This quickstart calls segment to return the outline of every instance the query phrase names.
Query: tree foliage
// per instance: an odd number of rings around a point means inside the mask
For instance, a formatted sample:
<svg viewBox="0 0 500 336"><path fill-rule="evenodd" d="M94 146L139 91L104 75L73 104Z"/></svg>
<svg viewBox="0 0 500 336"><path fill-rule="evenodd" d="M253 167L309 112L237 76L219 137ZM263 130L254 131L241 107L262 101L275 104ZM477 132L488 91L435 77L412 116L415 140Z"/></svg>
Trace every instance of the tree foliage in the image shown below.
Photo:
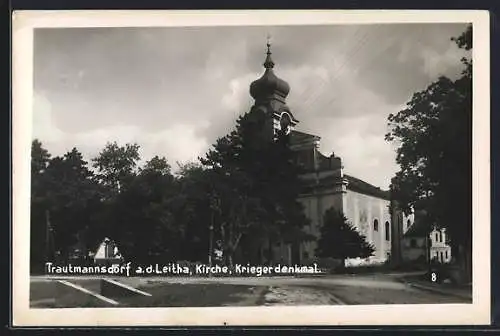
<svg viewBox="0 0 500 336"><path fill-rule="evenodd" d="M413 209L426 209L428 224L446 228L451 238L452 246L456 252L457 246L464 246L470 253L472 229L472 61L468 58L463 58L464 69L460 77L455 80L442 76L432 83L423 91L415 93L404 110L388 117L390 130L385 139L398 144L396 160L400 168L393 179L391 188L394 198L407 214ZM470 25L461 36L452 39L458 47L467 50L472 49L472 28Z"/></svg>
<svg viewBox="0 0 500 336"><path fill-rule="evenodd" d="M47 201L46 200L46 185L44 175L50 160L50 153L44 148L39 140L35 139L32 143L31 154L31 204L30 211L31 219L30 242L30 258L32 267L36 270L43 269L43 264L45 260L48 248L47 244L50 243L47 239L46 214Z"/></svg>
<svg viewBox="0 0 500 336"><path fill-rule="evenodd" d="M101 183L117 193L121 191L130 181L133 177L140 157L139 152L139 146L136 144L127 144L124 146L120 146L115 142L107 143L105 147L93 161L93 167L97 169L97 177Z"/></svg>
<svg viewBox="0 0 500 336"><path fill-rule="evenodd" d="M301 187L298 168L295 164L293 153L288 146L288 135L279 133L276 139L269 133L266 124L268 118L262 110L253 110L239 117L235 130L226 136L218 139L206 157L199 159L209 172L212 181L211 202L210 207L217 223L217 228L226 254L231 259L242 238L251 232L255 239L267 240L271 246L273 241L283 240L288 243L300 241L303 237L301 228L307 223L301 204L297 200ZM265 249L269 252L269 246Z"/></svg>
<svg viewBox="0 0 500 336"><path fill-rule="evenodd" d="M343 261L348 258L358 258L356 257L366 258L372 255L375 249L371 244L367 242L365 237L358 232L348 221L343 213L331 207L325 212L323 224L320 231L321 232L316 251L316 255L321 258L331 258L338 259Z"/></svg>
<svg viewBox="0 0 500 336"><path fill-rule="evenodd" d="M179 243L179 229L174 224L171 204L176 194L176 183L165 158L154 157L138 169L139 154L137 145L129 144L120 147L115 143L108 144L93 161L96 174L88 166L81 153L75 148L63 155L52 158L37 139L32 142L32 187L31 230L32 234L31 253L31 264L34 270L40 270L43 263L59 254L64 261L69 258L75 245L82 244L85 249L94 250L105 237L111 237L123 244L120 248L125 251L125 255L136 260L146 261L157 255L167 256L178 251L173 251Z"/></svg>
<svg viewBox="0 0 500 336"><path fill-rule="evenodd" d="M121 242L121 250L124 256L137 262L151 262L155 258L162 258L169 259L177 254L180 232L174 221L174 216L171 204L176 191L174 179L166 159L156 156L146 162L139 172L129 184L128 188L121 192L117 197L115 218L117 219L113 234L117 241Z"/></svg>

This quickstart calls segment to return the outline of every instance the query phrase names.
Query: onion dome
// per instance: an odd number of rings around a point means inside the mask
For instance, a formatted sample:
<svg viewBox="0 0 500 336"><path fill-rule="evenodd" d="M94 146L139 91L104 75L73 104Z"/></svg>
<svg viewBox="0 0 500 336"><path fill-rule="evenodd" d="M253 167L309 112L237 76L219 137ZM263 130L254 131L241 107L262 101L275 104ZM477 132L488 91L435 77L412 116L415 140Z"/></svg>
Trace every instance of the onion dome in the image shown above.
<svg viewBox="0 0 500 336"><path fill-rule="evenodd" d="M268 41L267 46L267 56L263 65L264 65L265 71L261 78L258 79L251 83L250 88L250 93L252 97L256 100L272 96L277 94L283 98L286 98L290 90L289 84L285 81L279 78L274 74L273 69L275 65L271 57L270 44Z"/></svg>

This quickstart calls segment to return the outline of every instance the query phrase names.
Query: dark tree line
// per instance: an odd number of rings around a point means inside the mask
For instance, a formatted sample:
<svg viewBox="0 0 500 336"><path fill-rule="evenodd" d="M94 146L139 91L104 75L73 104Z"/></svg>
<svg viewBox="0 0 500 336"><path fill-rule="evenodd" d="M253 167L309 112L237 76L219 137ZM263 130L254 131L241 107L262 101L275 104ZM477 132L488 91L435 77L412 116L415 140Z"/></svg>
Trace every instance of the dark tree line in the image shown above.
<svg viewBox="0 0 500 336"><path fill-rule="evenodd" d="M157 156L140 165L139 145L108 143L89 164L75 147L63 156L52 157L37 139L32 142L31 266L33 271L41 270L45 261L58 257L63 261L68 260L76 245L81 251L94 251L105 236L117 241L123 258L139 263L166 262L183 260L207 262L212 228L213 241L221 241L226 264L237 262L266 263L276 259L274 246L285 244L297 244L315 237L304 233L303 227L309 223L297 198L302 191L301 172L290 147L288 135L279 132L275 137L265 133L266 116L259 111L252 111L239 117L234 131L218 140L203 158L196 162L181 166L177 174L173 174L166 158ZM344 257L358 256L357 251L351 248ZM333 237L341 250L345 244L337 237ZM349 243L362 243L363 238L354 241L350 235Z"/></svg>
<svg viewBox="0 0 500 336"><path fill-rule="evenodd" d="M209 228L213 229L214 240L221 240L227 264L233 263L235 257L241 262L263 262L272 259L272 245L278 243L296 243L308 238L301 231L307 221L297 197L301 187L297 168L285 135L279 135L277 139L263 136L262 125L266 116L253 111L239 118L235 130L217 141L205 157L196 162L180 167L178 174L173 174L166 158L156 156L140 166L139 145L109 143L88 163L76 148L62 156L52 157L37 139L32 142L31 264L34 270L40 269L45 261L57 257L67 261L76 244L82 250L95 250L104 237L109 237L119 243L120 250L125 259L141 262L186 260L207 262L209 251Z"/></svg>

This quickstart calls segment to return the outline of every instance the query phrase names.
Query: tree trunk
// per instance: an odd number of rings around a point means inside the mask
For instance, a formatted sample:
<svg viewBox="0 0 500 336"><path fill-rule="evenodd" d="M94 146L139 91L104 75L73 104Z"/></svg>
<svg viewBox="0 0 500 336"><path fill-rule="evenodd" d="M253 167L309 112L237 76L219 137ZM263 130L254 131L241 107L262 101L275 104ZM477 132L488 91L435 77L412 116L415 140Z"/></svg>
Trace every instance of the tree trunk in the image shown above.
<svg viewBox="0 0 500 336"><path fill-rule="evenodd" d="M340 265L339 267L342 272L345 271L346 267L345 264L345 262L347 258L346 256L342 256L340 260Z"/></svg>
<svg viewBox="0 0 500 336"><path fill-rule="evenodd" d="M463 252L464 260L464 280L467 284L468 283L472 281L472 261L471 248L467 245L464 249L464 254Z"/></svg>
<svg viewBox="0 0 500 336"><path fill-rule="evenodd" d="M259 246L259 262L260 264L264 264L264 247L263 243L260 243Z"/></svg>
<svg viewBox="0 0 500 336"><path fill-rule="evenodd" d="M273 264L274 262L274 256L272 246L272 239L269 237L267 241L267 255L268 263Z"/></svg>
<svg viewBox="0 0 500 336"><path fill-rule="evenodd" d="M466 283L471 282L472 278L472 262L471 249L463 244L457 245L457 262L460 272L460 277L459 282Z"/></svg>

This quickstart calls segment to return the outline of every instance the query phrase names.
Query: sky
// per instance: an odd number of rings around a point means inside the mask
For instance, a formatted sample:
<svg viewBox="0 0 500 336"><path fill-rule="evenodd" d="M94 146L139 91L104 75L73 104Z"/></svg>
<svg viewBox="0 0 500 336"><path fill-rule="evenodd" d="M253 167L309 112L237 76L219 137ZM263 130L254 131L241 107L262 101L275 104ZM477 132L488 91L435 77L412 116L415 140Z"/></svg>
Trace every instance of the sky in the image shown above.
<svg viewBox="0 0 500 336"><path fill-rule="evenodd" d="M386 24L381 25L266 26L240 27L74 28L50 28L36 29L34 37L34 83L33 134L53 156L61 155L75 147L82 152L87 162L98 155L107 142L139 143L142 158L147 161L155 155L164 156L175 170L179 163L194 161L205 153L217 139L231 131L238 116L248 111L254 102L249 93L249 84L262 75L267 38L270 34L276 75L289 83L291 89L286 101L298 123L296 129L321 136L320 150L326 155L333 153L342 158L345 172L384 189L388 189L392 175L398 170L394 145L385 141L383 136L388 132L387 117L403 109L414 93L423 90L441 75L456 78L462 70L460 59L467 54L449 39L462 33L466 24Z"/></svg>

